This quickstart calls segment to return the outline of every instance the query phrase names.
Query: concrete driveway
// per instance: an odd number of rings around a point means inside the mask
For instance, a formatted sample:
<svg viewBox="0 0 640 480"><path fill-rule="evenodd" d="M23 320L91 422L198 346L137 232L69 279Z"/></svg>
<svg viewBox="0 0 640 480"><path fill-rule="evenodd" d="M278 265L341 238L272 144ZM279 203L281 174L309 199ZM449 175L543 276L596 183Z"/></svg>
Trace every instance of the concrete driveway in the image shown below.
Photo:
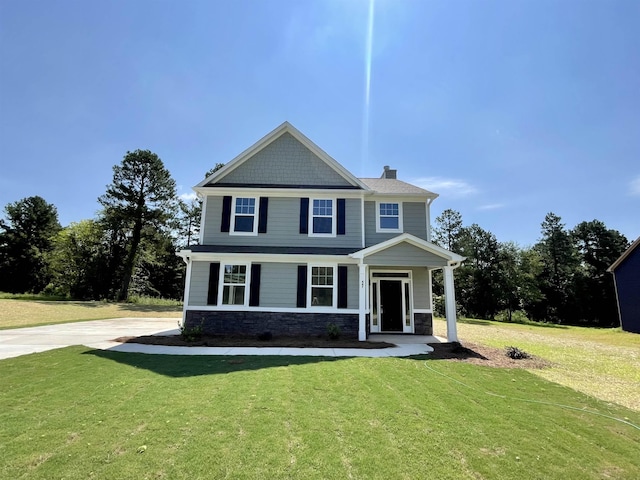
<svg viewBox="0 0 640 480"><path fill-rule="evenodd" d="M424 341L433 341L434 337L404 336L393 339L381 338L377 339L396 343L396 347L375 349L262 347L177 347L113 342L117 337L159 334L164 335L178 334L177 318L122 318L117 319L90 321L6 330L0 330L0 359L4 359L74 345L84 345L91 348L114 351L136 353L182 355L280 355L346 357L402 357L429 353L434 350Z"/></svg>

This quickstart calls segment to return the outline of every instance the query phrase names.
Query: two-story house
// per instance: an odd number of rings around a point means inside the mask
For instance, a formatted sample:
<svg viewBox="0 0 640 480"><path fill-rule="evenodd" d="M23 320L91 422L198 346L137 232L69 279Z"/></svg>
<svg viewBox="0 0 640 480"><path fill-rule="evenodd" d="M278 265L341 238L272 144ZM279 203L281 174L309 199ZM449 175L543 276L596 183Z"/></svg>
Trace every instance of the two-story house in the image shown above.
<svg viewBox="0 0 640 480"><path fill-rule="evenodd" d="M200 244L178 252L187 264L183 322L188 327L202 325L206 333L225 334L257 334L268 331L275 335L318 335L326 333L328 324L336 324L344 336L366 340L371 332L432 335L432 271L444 270L445 297L448 341L457 341L453 270L465 259L430 242L430 206L436 194L397 179L395 170L385 167L381 178L357 178L286 121L194 188L203 202Z"/></svg>

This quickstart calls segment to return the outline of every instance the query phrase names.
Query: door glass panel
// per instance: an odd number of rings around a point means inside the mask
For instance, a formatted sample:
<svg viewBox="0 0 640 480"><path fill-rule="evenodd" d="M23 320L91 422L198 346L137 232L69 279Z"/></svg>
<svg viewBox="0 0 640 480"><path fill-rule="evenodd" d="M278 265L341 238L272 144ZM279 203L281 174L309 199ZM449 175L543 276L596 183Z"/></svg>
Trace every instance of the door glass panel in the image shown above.
<svg viewBox="0 0 640 480"><path fill-rule="evenodd" d="M405 308L405 324L408 328L411 324L410 297L410 293L409 284L405 282L404 286Z"/></svg>
<svg viewBox="0 0 640 480"><path fill-rule="evenodd" d="M378 311L377 290L377 283L373 282L375 283L372 283L372 317L373 325L376 326L378 325Z"/></svg>

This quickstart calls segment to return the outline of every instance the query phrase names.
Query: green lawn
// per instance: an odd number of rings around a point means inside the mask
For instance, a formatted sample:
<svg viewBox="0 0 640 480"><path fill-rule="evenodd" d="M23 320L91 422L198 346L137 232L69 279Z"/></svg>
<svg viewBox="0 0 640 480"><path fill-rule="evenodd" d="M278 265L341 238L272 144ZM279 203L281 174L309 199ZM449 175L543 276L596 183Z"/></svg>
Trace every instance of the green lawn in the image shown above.
<svg viewBox="0 0 640 480"><path fill-rule="evenodd" d="M471 319L461 319L458 325L458 334L462 342L473 342L501 348L508 345L513 345L553 362L550 367L540 370L531 370L535 375L569 387L608 402L615 402L640 412L640 335L622 331L618 329L603 329L550 325L523 325ZM446 335L446 325L443 320L437 319L433 321L435 334Z"/></svg>
<svg viewBox="0 0 640 480"><path fill-rule="evenodd" d="M640 430L618 421L586 412L596 412L640 425L640 413L612 404L608 404L522 370L495 369L460 363L423 359L338 359L299 357L175 357L95 351L82 347L68 348L0 361L0 478L69 479L321 478L558 479L640 479ZM529 400L573 406L576 411Z"/></svg>
<svg viewBox="0 0 640 480"><path fill-rule="evenodd" d="M0 299L0 329L45 325L50 324L113 318L138 317L171 317L180 318L182 313L182 307L178 305L154 305L123 303L112 303L89 301L50 301L11 299Z"/></svg>

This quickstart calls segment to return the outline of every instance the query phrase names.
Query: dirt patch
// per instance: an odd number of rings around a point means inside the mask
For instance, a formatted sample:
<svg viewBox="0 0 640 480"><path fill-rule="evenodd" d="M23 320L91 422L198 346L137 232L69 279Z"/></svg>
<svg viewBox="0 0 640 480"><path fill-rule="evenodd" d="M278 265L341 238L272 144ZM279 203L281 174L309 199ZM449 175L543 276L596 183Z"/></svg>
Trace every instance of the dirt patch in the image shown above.
<svg viewBox="0 0 640 480"><path fill-rule="evenodd" d="M469 343L462 344L458 343L433 343L429 345L435 350L428 355L427 359L432 360L443 360L460 361L473 364L501 368L543 368L549 366L549 362L543 359L532 355L528 358L516 359L509 358L506 354L504 349L495 348L477 344Z"/></svg>
<svg viewBox="0 0 640 480"><path fill-rule="evenodd" d="M194 347L281 347L308 348L343 348L376 349L394 347L394 344L383 342L361 342L357 340L343 339L336 339L332 340L321 337L310 338L290 337L275 337L269 340L259 340L254 336L204 336L197 340L189 342L176 335L172 336L152 336L124 337L117 338L113 341L124 343L133 343L151 345Z"/></svg>

